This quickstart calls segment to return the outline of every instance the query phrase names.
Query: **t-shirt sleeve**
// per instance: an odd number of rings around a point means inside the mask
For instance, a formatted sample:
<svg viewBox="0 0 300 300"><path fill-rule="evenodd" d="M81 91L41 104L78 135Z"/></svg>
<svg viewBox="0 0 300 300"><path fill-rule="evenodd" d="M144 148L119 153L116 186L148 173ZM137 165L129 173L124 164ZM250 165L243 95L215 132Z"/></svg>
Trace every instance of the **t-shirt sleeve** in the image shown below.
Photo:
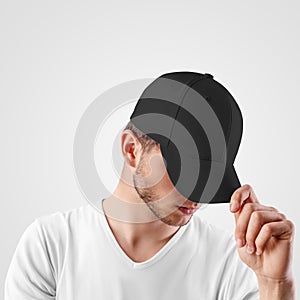
<svg viewBox="0 0 300 300"><path fill-rule="evenodd" d="M12 258L5 280L5 300L46 300L55 299L56 283L55 273L49 254L49 250L45 241L38 219L37 219L29 225L21 236Z"/></svg>
<svg viewBox="0 0 300 300"><path fill-rule="evenodd" d="M236 300L259 300L259 292L257 279L255 274L253 270L246 265L240 258L237 250L235 241L233 236L231 234L230 241L231 239L230 248L230 255L228 259L228 263L230 272L227 278L225 295L225 299Z"/></svg>

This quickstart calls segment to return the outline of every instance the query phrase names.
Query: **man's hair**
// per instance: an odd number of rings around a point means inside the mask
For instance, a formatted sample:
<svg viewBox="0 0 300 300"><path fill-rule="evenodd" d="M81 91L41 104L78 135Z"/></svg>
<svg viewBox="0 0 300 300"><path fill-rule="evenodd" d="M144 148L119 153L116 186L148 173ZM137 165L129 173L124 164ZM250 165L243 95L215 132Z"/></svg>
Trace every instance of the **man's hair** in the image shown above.
<svg viewBox="0 0 300 300"><path fill-rule="evenodd" d="M139 129L130 121L129 121L123 130L130 129L128 130L132 131L141 144L142 146L143 152L147 152L151 150L154 146L158 146L160 144L154 140L146 134Z"/></svg>

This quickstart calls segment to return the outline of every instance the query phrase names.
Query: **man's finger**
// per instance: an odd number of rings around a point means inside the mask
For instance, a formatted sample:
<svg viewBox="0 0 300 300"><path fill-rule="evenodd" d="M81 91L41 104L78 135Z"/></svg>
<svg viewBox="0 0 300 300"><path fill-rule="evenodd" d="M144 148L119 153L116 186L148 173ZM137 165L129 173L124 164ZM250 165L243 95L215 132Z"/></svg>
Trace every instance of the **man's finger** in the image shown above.
<svg viewBox="0 0 300 300"><path fill-rule="evenodd" d="M249 226L254 223L258 226L256 227L261 227L263 221L268 222L273 221L271 220L263 220L262 217L263 217L262 213L267 212L271 212L276 213L278 212L273 209L273 207L267 206L257 203L246 203L243 207L243 208L239 214L239 217L236 223L235 234L235 238L237 242L238 247L242 247L245 245L246 241L246 234L249 234L248 229ZM273 217L274 219L274 214Z"/></svg>
<svg viewBox="0 0 300 300"><path fill-rule="evenodd" d="M247 243L247 250L250 254L251 253L255 251L255 240L263 226L268 223L285 220L285 216L282 214L275 211L266 211L268 210L258 211L257 210L252 213L248 224L246 234L244 231L241 235L240 238ZM241 220L241 216L239 217L237 228Z"/></svg>
<svg viewBox="0 0 300 300"><path fill-rule="evenodd" d="M248 184L246 184L235 190L231 197L230 204L230 208L231 212L238 212L241 207L244 201L245 202L246 201L252 203L259 203L259 201L257 197L254 192L253 188Z"/></svg>
<svg viewBox="0 0 300 300"><path fill-rule="evenodd" d="M273 236L278 237L282 239L291 239L292 236L293 238L294 232L294 224L289 220L282 220L284 221L277 222L273 222L264 224L255 241L256 250L256 254L259 255L263 252L269 239Z"/></svg>

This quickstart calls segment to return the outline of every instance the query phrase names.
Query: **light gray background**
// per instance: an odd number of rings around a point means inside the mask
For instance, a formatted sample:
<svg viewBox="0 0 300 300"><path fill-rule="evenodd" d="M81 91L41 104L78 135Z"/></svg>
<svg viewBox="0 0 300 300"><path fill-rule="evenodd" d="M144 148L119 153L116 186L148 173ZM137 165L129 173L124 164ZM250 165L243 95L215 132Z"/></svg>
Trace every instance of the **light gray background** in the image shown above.
<svg viewBox="0 0 300 300"><path fill-rule="evenodd" d="M0 226L2 240L0 268L1 294L7 269L17 243L25 228L37 217L59 211L64 211L87 204L78 187L73 170L72 153L73 139L79 119L87 107L99 94L117 84L139 78L156 77L165 72L186 70L211 73L231 91L241 108L244 119L244 133L235 164L241 182L252 184L262 204L275 206L289 217L296 225L293 268L298 289L300 274L300 261L296 254L300 252L300 243L298 238L300 198L299 191L299 130L300 126L299 111L300 46L299 42L300 6L296 1L283 2L277 1L218 1L123 1L114 2L94 1L1 1L0 18L1 37L0 58L1 62L0 117L0 133L1 137L0 158L1 211ZM228 204L212 205L196 213L220 227L234 231L234 217L229 211ZM130 117L123 114L117 119L119 128ZM101 170L104 174L112 172L108 167ZM98 150L110 151L103 145Z"/></svg>

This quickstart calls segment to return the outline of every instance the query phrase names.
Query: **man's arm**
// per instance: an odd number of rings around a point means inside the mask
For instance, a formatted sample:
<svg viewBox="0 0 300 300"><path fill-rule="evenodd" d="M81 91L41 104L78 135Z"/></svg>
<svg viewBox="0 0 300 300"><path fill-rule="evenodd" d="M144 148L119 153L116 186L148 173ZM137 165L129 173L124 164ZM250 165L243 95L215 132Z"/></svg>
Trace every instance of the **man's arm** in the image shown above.
<svg viewBox="0 0 300 300"><path fill-rule="evenodd" d="M294 280L292 274L292 264L293 242L295 230L293 222L287 219L285 215L281 213L274 207L262 205L258 199L250 185L246 184L236 190L231 197L230 209L234 214L236 224L235 235L236 243L239 255L242 261L252 269L256 274L259 286L260 297L264 300L291 300L295 299L295 289Z"/></svg>
<svg viewBox="0 0 300 300"><path fill-rule="evenodd" d="M278 300L282 300L286 299L293 300L295 299L295 284L293 278L289 278L283 281L284 280L271 280L267 278L262 278L258 277L258 281L260 296L260 300L265 300L269 299Z"/></svg>
<svg viewBox="0 0 300 300"><path fill-rule="evenodd" d="M5 285L5 300L14 300L18 299L27 300L55 300L56 286L55 273L49 257L49 250L45 241L42 230L37 220L36 220L28 226L20 239L13 256L6 276Z"/></svg>

